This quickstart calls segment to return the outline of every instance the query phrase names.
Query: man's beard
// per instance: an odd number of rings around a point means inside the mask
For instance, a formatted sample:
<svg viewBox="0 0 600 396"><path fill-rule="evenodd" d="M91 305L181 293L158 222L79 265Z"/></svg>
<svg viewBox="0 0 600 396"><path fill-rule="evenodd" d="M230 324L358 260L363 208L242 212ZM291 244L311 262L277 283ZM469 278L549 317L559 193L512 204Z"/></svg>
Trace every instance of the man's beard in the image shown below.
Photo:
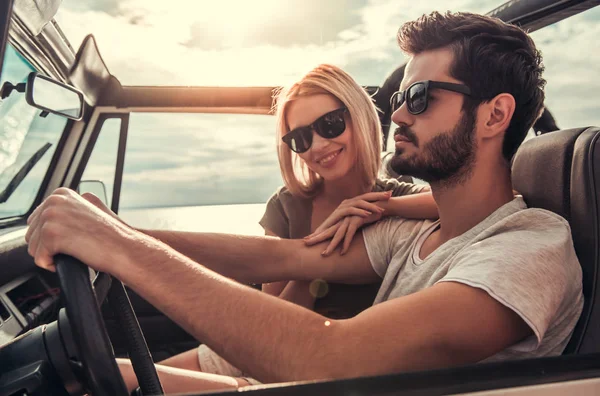
<svg viewBox="0 0 600 396"><path fill-rule="evenodd" d="M417 147L417 152L411 155L404 153L404 148L397 149L390 163L392 169L399 174L413 176L430 183L443 182L446 186L464 182L470 175L475 162L476 142L474 138L475 122L475 112L464 111L462 117L452 131L439 134L419 149L419 143L416 134L407 127L403 126L396 129L394 135L399 134L407 139Z"/></svg>

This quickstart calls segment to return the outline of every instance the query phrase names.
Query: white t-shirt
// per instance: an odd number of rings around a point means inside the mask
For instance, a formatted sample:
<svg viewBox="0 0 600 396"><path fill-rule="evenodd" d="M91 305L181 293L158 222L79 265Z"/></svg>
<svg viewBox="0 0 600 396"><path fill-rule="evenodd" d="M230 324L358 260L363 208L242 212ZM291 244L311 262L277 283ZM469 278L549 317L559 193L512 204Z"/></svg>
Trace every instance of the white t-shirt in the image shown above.
<svg viewBox="0 0 600 396"><path fill-rule="evenodd" d="M493 298L518 314L532 329L533 335L485 360L492 361L560 355L566 346L583 308L582 279L581 268L574 250L570 228L567 221L554 213L540 209L528 208L520 196L498 209L481 222L463 234L444 243L423 260L418 256L423 242L439 225L439 221L419 221L400 218L388 218L365 229L363 234L368 256L375 271L383 280L374 304L411 294L440 282L450 281L462 283L485 291Z"/></svg>

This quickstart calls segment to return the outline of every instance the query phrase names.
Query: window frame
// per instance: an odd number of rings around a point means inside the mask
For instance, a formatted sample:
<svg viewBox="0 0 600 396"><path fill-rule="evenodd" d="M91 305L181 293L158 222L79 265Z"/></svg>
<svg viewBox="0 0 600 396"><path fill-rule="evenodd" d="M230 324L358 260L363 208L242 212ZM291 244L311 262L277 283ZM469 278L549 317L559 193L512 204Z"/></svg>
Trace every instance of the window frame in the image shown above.
<svg viewBox="0 0 600 396"><path fill-rule="evenodd" d="M129 124L129 113L103 113L99 115L90 136L83 151L82 155L70 184L68 188L76 189L82 177L91 157L92 153L105 122L108 120L116 119L120 120L120 127L117 151L117 158L113 186L112 196L110 198L109 206L113 212L118 213L125 157Z"/></svg>

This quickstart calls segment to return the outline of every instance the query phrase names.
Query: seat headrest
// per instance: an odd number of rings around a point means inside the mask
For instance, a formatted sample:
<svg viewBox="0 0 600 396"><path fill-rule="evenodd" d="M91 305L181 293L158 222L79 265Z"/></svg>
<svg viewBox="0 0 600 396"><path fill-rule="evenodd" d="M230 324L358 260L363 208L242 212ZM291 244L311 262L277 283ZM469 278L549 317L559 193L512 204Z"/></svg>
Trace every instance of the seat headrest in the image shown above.
<svg viewBox="0 0 600 396"><path fill-rule="evenodd" d="M513 188L522 194L530 207L536 207L546 209L558 214L569 220L570 216L570 174L574 143L580 135L581 130L570 130L568 131L560 131L540 136L523 143L517 152L513 160L512 169Z"/></svg>

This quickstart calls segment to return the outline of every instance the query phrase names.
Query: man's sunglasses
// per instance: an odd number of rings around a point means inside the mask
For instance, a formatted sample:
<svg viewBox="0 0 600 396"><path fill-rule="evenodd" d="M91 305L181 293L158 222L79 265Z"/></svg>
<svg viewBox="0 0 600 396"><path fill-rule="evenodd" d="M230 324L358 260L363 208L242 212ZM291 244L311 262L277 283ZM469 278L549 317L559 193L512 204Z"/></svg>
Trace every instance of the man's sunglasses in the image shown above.
<svg viewBox="0 0 600 396"><path fill-rule="evenodd" d="M406 102L409 113L416 115L425 112L428 106L429 97L428 93L429 89L440 89L460 93L471 97L471 90L466 85L446 82L442 82L428 80L416 82L403 91L398 91L393 94L390 99L391 111L394 112L402 106Z"/></svg>
<svg viewBox="0 0 600 396"><path fill-rule="evenodd" d="M343 107L327 113L320 117L310 125L296 128L286 134L282 137L282 141L293 151L297 153L304 153L311 147L313 139L313 130L320 136L327 139L331 139L339 136L346 130L346 125L344 116L347 111L347 107Z"/></svg>

